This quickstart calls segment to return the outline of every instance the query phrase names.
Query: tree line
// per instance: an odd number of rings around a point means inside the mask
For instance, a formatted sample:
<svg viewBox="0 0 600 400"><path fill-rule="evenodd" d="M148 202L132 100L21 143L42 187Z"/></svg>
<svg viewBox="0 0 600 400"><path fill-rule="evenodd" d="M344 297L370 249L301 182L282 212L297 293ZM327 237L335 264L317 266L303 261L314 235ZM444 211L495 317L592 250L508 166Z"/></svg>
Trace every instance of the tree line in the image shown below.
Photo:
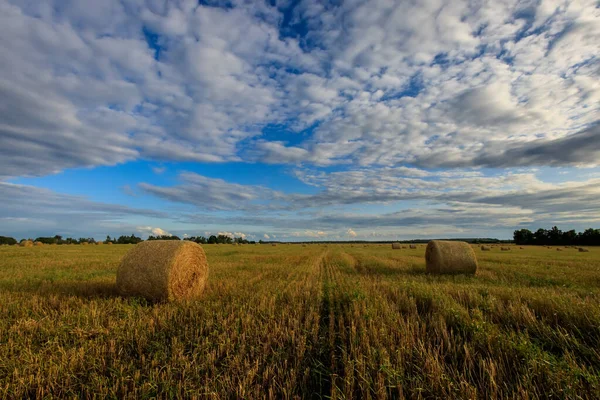
<svg viewBox="0 0 600 400"><path fill-rule="evenodd" d="M582 232L576 232L575 230L563 231L556 226L548 230L541 228L534 232L527 229L522 229L514 231L514 242L519 245L572 245L595 246L600 246L600 229L587 229Z"/></svg>
<svg viewBox="0 0 600 400"><path fill-rule="evenodd" d="M232 237L225 235L212 235L207 238L203 236L195 236L182 239L202 244L254 244L254 241L249 241L240 237ZM34 239L30 238L21 240L29 240L46 244L55 244L59 245L68 244L80 244L85 243L94 244L98 242L93 238L72 238L70 237L64 238L60 235L56 235L52 237L38 237ZM134 234L111 238L108 234L103 243L124 244L137 244L144 240ZM147 240L181 240L179 236L158 235L156 236L150 235ZM13 245L19 242L12 237L0 236L0 245Z"/></svg>
<svg viewBox="0 0 600 400"><path fill-rule="evenodd" d="M60 235L56 235L52 237L41 237L25 239L21 241L29 240L36 242L40 242L44 244L55 244L59 245L70 244L80 244L84 243L95 244L98 242L93 238L72 238L70 237L64 238ZM133 234L129 236L123 235L117 238L117 237L112 238L107 235L106 239L101 242L106 243L110 242L114 244L136 244L144 240L141 239ZM6 244L11 245L18 244L17 240L11 237L0 236L0 245Z"/></svg>

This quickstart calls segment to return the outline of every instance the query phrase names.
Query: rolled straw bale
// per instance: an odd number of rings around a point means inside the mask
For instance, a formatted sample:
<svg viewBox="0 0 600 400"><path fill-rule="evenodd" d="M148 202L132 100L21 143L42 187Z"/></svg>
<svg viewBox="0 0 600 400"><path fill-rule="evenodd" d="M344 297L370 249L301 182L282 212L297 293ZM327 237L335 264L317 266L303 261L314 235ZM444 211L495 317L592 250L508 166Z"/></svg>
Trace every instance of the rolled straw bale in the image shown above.
<svg viewBox="0 0 600 400"><path fill-rule="evenodd" d="M113 245L113 242L109 241L105 243L108 245Z"/></svg>
<svg viewBox="0 0 600 400"><path fill-rule="evenodd" d="M589 250L584 248L579 248L578 251L581 252L589 252Z"/></svg>
<svg viewBox="0 0 600 400"><path fill-rule="evenodd" d="M477 261L475 253L470 245L466 242L448 241L433 240L428 243L425 256L426 260L426 269L428 273L445 274L455 274L460 273L475 274L477 267Z"/></svg>
<svg viewBox="0 0 600 400"><path fill-rule="evenodd" d="M272 246L276 246L275 242L274 244L273 242Z"/></svg>
<svg viewBox="0 0 600 400"><path fill-rule="evenodd" d="M410 249L417 249L417 246L415 245L410 245L410 247L409 245Z"/></svg>
<svg viewBox="0 0 600 400"><path fill-rule="evenodd" d="M401 249L401 247L400 243L392 243L392 249Z"/></svg>
<svg viewBox="0 0 600 400"><path fill-rule="evenodd" d="M509 251L512 249L509 247L501 247L501 251Z"/></svg>
<svg viewBox="0 0 600 400"><path fill-rule="evenodd" d="M33 243L35 244L33 245L40 247L38 246L43 246L44 244L42 242L37 241Z"/></svg>
<svg viewBox="0 0 600 400"><path fill-rule="evenodd" d="M84 241L84 242L79 243L82 245L89 245L89 243Z"/></svg>
<svg viewBox="0 0 600 400"><path fill-rule="evenodd" d="M556 248L556 251L562 251L562 249L558 248Z"/></svg>
<svg viewBox="0 0 600 400"><path fill-rule="evenodd" d="M103 242L96 242L96 245L103 245Z"/></svg>
<svg viewBox="0 0 600 400"><path fill-rule="evenodd" d="M140 296L153 300L163 300L170 301L196 298L203 292L208 276L208 263L204 252L201 246L191 241L160 240L142 242L136 245L126 254L122 260L117 273L117 287L121 294Z"/></svg>
<svg viewBox="0 0 600 400"><path fill-rule="evenodd" d="M524 249L524 247L520 247L520 249Z"/></svg>
<svg viewBox="0 0 600 400"><path fill-rule="evenodd" d="M29 240L25 240L21 242L20 241L20 246L23 247L33 247L34 245L33 241Z"/></svg>
<svg viewBox="0 0 600 400"><path fill-rule="evenodd" d="M491 249L490 247L486 246L481 246L481 250L484 251L490 251Z"/></svg>

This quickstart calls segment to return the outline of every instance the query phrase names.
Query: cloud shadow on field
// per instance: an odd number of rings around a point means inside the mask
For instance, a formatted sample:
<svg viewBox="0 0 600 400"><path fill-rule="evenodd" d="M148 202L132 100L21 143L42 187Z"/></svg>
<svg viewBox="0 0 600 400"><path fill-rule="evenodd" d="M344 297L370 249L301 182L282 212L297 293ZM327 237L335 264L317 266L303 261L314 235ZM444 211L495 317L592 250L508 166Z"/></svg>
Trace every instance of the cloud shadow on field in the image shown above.
<svg viewBox="0 0 600 400"><path fill-rule="evenodd" d="M21 292L25 292L35 294L42 296L47 295L52 295L71 296L90 299L95 298L102 298L121 297L117 290L115 281L101 281L44 281L26 286L21 287L5 288L6 291Z"/></svg>

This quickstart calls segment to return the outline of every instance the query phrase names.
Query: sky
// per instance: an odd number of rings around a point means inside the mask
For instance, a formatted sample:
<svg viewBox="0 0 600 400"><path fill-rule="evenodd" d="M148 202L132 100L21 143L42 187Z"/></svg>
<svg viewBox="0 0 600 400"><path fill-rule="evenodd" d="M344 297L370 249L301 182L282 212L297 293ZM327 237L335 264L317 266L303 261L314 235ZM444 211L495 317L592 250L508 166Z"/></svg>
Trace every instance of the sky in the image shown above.
<svg viewBox="0 0 600 400"><path fill-rule="evenodd" d="M121 234L198 236L220 233L255 240L384 240L455 237L511 237L515 229L559 228L580 230L600 227L600 3L596 1L423 0L399 1L254 1L69 0L0 1L0 234L19 238L55 235L102 238Z"/></svg>

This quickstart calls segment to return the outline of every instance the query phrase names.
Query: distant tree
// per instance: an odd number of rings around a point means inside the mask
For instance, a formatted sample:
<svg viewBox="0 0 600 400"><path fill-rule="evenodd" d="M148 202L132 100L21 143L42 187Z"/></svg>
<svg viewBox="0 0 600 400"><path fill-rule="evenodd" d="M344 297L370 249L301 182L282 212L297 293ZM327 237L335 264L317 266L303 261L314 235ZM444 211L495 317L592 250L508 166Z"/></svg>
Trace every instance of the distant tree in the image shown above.
<svg viewBox="0 0 600 400"><path fill-rule="evenodd" d="M17 240L11 237L0 236L0 245L12 245L17 244Z"/></svg>
<svg viewBox="0 0 600 400"><path fill-rule="evenodd" d="M215 244L218 243L217 238L215 235L211 235L208 239L207 243L211 244Z"/></svg>
<svg viewBox="0 0 600 400"><path fill-rule="evenodd" d="M192 241L199 244L205 244L207 243L207 239L206 238L202 236L197 236L199 237L190 237L183 239L185 240Z"/></svg>
<svg viewBox="0 0 600 400"><path fill-rule="evenodd" d="M151 241L152 240L181 240L178 236L172 235L162 235L152 236L153 235L149 236L147 240Z"/></svg>
<svg viewBox="0 0 600 400"><path fill-rule="evenodd" d="M218 235L217 238L217 243L226 244L231 244L233 243L233 239L229 236L225 235Z"/></svg>
<svg viewBox="0 0 600 400"><path fill-rule="evenodd" d="M121 244L135 244L139 243L143 241L140 237L138 237L133 234L130 236L121 236L117 239L116 243Z"/></svg>
<svg viewBox="0 0 600 400"><path fill-rule="evenodd" d="M526 245L533 244L534 240L534 235L530 230L526 229L520 229L522 230L518 230L514 231L514 236L513 234L514 242L517 244L522 245Z"/></svg>
<svg viewBox="0 0 600 400"><path fill-rule="evenodd" d="M571 230L563 232L557 226L553 226L550 230L543 229L541 228L533 233L527 229L515 230L513 236L515 244L555 245L584 245L588 246L595 245L600 246L600 229L588 228L584 232L578 233L574 230Z"/></svg>

